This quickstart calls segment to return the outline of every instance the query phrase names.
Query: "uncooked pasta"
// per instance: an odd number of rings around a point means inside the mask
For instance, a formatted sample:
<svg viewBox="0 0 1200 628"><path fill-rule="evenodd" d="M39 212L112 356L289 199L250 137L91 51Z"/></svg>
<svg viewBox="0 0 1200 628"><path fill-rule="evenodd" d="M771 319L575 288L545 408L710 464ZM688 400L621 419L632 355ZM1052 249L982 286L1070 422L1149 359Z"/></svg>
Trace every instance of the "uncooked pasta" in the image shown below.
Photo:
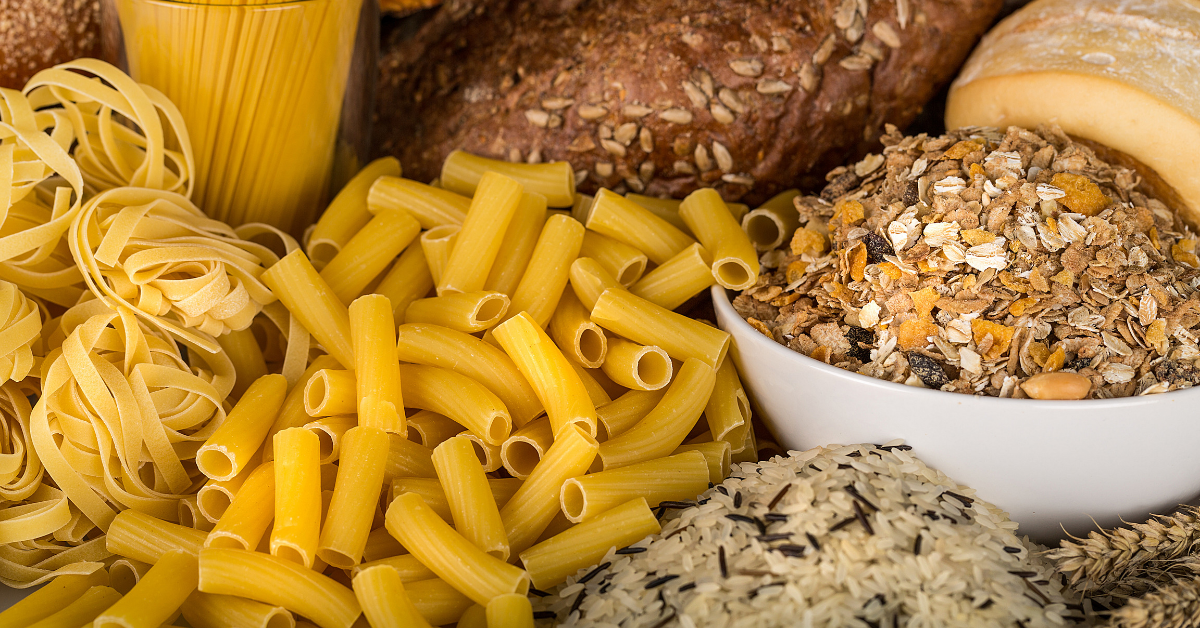
<svg viewBox="0 0 1200 628"><path fill-rule="evenodd" d="M118 0L117 6L122 28L126 34L126 53L132 75L139 81L155 86L180 106L196 152L196 203L212 217L236 225L248 222L266 222L296 234L311 223L328 188L338 124L362 0L307 0L300 2L213 0L191 4L150 0Z"/></svg>

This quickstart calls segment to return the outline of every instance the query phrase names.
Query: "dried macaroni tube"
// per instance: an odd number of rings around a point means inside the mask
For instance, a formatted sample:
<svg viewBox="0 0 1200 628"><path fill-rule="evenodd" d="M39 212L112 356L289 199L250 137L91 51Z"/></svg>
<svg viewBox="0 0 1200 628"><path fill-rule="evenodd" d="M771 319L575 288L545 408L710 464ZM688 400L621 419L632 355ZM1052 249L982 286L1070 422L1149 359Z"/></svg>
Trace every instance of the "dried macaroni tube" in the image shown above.
<svg viewBox="0 0 1200 628"><path fill-rule="evenodd" d="M404 314L404 322L420 324L435 324L466 333L475 333L487 330L501 321L510 308L510 300L507 295L499 292L479 291L449 294L445 296L419 299L410 304Z"/></svg>
<svg viewBox="0 0 1200 628"><path fill-rule="evenodd" d="M596 417L595 408L584 385L567 360L537 323L527 314L523 312L494 328L494 336L525 378L530 382L546 410L556 434L568 424L576 424L585 428L590 436L594 436L596 432Z"/></svg>
<svg viewBox="0 0 1200 628"><path fill-rule="evenodd" d="M706 457L700 452L692 451L569 479L562 487L560 497L563 512L569 520L576 523L588 520L634 498L641 497L653 508L663 501L677 501L693 499L709 487L709 467Z"/></svg>
<svg viewBox="0 0 1200 628"><path fill-rule="evenodd" d="M440 180L445 189L467 196L477 195L487 173L497 173L512 178L525 187L527 192L540 194L545 197L550 207L570 207L574 204L575 186L574 172L569 163L564 161L539 164L515 163L481 157L459 150L454 150L443 163Z"/></svg>
<svg viewBox="0 0 1200 628"><path fill-rule="evenodd" d="M716 283L711 270L712 259L705 248L698 243L688 247L661 265L649 272L630 288L631 293L666 309L673 310Z"/></svg>
<svg viewBox="0 0 1200 628"><path fill-rule="evenodd" d="M590 320L589 314L573 290L564 290L556 310L547 328L549 335L570 359L588 368L597 368L603 364L607 350L607 339L602 329Z"/></svg>
<svg viewBox="0 0 1200 628"><path fill-rule="evenodd" d="M460 436L448 440L434 449L432 458L448 503L456 530L480 549L497 558L507 561L509 554L508 542L496 502L483 469L476 457L473 444Z"/></svg>
<svg viewBox="0 0 1200 628"><path fill-rule="evenodd" d="M348 569L359 563L370 531L379 496L383 486L385 470L390 443L388 434L380 428L360 426L351 429L346 433L333 494L321 533L317 553L319 558L335 568Z"/></svg>
<svg viewBox="0 0 1200 628"><path fill-rule="evenodd" d="M257 452L284 402L287 386L286 380L281 374L263 375L251 385L213 435L206 440L196 454L196 464L199 470L207 476L217 481L229 481L244 470L251 461L253 454Z"/></svg>
<svg viewBox="0 0 1200 628"><path fill-rule="evenodd" d="M567 479L584 474L593 465L599 444L578 425L568 424L555 434L555 440L543 457L508 503L501 510L501 517L504 522L511 553L518 554L533 545L560 511L559 490Z"/></svg>
<svg viewBox="0 0 1200 628"><path fill-rule="evenodd" d="M438 296L458 292L469 292L482 290L502 244L504 234L518 207L523 190L521 184L511 178L488 171L481 178L472 198L471 205L437 285Z"/></svg>
<svg viewBox="0 0 1200 628"><path fill-rule="evenodd" d="M261 465L252 472L206 539L201 539L205 547L211 547L253 550L258 546L274 516L275 496L275 474L273 461Z"/></svg>
<svg viewBox="0 0 1200 628"><path fill-rule="evenodd" d="M274 462L275 490L275 516L270 541L270 555L311 568L315 559L320 531L322 505L319 440L312 432L299 428L290 428L275 435L276 458Z"/></svg>
<svg viewBox="0 0 1200 628"><path fill-rule="evenodd" d="M350 628L361 613L361 609L352 591L330 578L296 563L258 552L230 549L209 548L201 551L199 562L199 590L205 593L233 595L284 608L310 620L322 628Z"/></svg>
<svg viewBox="0 0 1200 628"><path fill-rule="evenodd" d="M316 271L301 251L297 250L287 255L264 272L261 279L304 327L344 368L352 369L354 364L349 325L349 316L345 305Z"/></svg>
<svg viewBox="0 0 1200 628"><path fill-rule="evenodd" d="M522 196L516 211L504 235L504 241L485 283L484 289L512 295L525 274L547 219L546 198L540 194L525 192Z"/></svg>
<svg viewBox="0 0 1200 628"><path fill-rule="evenodd" d="M599 263L620 283L625 286L630 286L639 280L645 271L648 260L647 256L639 250L622 242L589 230L584 237L579 256L594 259Z"/></svg>
<svg viewBox="0 0 1200 628"><path fill-rule="evenodd" d="M586 225L589 229L623 243L642 252L655 264L662 264L696 241L681 230L637 204L607 189L601 189L596 196Z"/></svg>
<svg viewBox="0 0 1200 628"><path fill-rule="evenodd" d="M793 201L800 193L795 189L782 192L768 200L760 207L747 213L741 220L741 226L758 251L773 250L789 240L799 225L799 215Z"/></svg>
<svg viewBox="0 0 1200 628"><path fill-rule="evenodd" d="M179 550L172 550L163 555L130 592L95 618L93 625L97 628L156 628L167 622L179 609L187 598L196 589L198 581L197 555Z"/></svg>
<svg viewBox="0 0 1200 628"><path fill-rule="evenodd" d="M368 223L375 212L369 210L368 195L379 178L386 177L399 177L401 170L400 162L393 157L385 157L376 160L367 165L350 180L330 203L315 225L308 240L307 251L315 265L323 267Z"/></svg>
<svg viewBox="0 0 1200 628"><path fill-rule="evenodd" d="M757 280L760 269L757 252L749 237L730 213L716 189L703 188L688 195L680 205L680 215L698 239L713 256L712 272L718 283L727 289L744 290L752 287Z"/></svg>
<svg viewBox="0 0 1200 628"><path fill-rule="evenodd" d="M419 612L408 596L400 577L394 569L386 566L378 566L360 571L352 580L353 590L367 620L372 628L431 628L430 624Z"/></svg>
<svg viewBox="0 0 1200 628"><path fill-rule="evenodd" d="M594 564L612 548L624 547L662 530L644 498L638 497L598 515L522 552L520 556L535 586L542 590L554 587L582 568Z"/></svg>
<svg viewBox="0 0 1200 628"><path fill-rule="evenodd" d="M391 304L386 297L374 294L360 297L353 302L349 309L351 333L356 362L354 372L356 384L357 408L359 424L366 427L372 427L403 436L407 434L399 368L395 353L395 330Z"/></svg>
<svg viewBox="0 0 1200 628"><path fill-rule="evenodd" d="M601 295L592 311L592 320L609 331L641 344L662 347L673 359L684 360L694 357L715 369L723 361L731 339L728 333L663 308L623 290L609 289Z"/></svg>
<svg viewBox="0 0 1200 628"><path fill-rule="evenodd" d="M431 229L435 227L447 225L461 225L469 208L471 199L451 191L402 178L398 175L382 176L375 180L371 186L367 198L367 206L373 214L399 209L406 211L418 221L422 229Z"/></svg>
<svg viewBox="0 0 1200 628"><path fill-rule="evenodd" d="M388 265L420 234L420 225L412 216L401 210L382 212L374 216L342 249L321 271L321 275L342 303L347 305L361 294L368 285L385 270Z"/></svg>

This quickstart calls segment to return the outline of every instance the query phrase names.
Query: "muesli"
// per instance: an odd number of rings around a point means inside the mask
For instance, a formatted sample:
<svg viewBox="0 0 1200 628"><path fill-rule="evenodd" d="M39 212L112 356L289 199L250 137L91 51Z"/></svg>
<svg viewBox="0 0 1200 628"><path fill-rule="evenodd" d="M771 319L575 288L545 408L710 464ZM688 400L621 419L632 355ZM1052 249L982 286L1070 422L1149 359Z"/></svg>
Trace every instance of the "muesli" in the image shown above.
<svg viewBox="0 0 1200 628"><path fill-rule="evenodd" d="M787 245L762 255L762 273L756 286L735 297L734 308L756 329L791 349L836 366L880 379L960 393L1020 398L1108 398L1164 392L1200 384L1198 338L1200 319L1200 269L1195 236L1169 206L1139 191L1140 178L1134 170L1108 164L1055 127L1012 129L966 128L938 137L904 137L891 127L883 139L885 151L831 172L821 196L796 197L802 225Z"/></svg>

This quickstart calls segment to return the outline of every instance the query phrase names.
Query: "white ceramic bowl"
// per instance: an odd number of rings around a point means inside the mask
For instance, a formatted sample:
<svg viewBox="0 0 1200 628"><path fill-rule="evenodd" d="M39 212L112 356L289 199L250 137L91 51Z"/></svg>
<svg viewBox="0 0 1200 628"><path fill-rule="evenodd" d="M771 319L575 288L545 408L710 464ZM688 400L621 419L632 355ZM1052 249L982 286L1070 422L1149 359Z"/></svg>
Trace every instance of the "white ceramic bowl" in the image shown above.
<svg viewBox="0 0 1200 628"><path fill-rule="evenodd" d="M731 353L757 411L784 448L804 450L829 444L880 443L901 437L925 463L978 490L978 496L1005 509L1020 526L1020 532L1042 542L1054 542L1067 532L1079 536L1100 526L1143 521L1150 513L1166 513L1200 495L1200 387L1165 394L1109 400L1047 401L978 397L910 387L848 372L796 353L757 332L735 312L724 289L717 287L712 291L719 326L733 336Z"/></svg>

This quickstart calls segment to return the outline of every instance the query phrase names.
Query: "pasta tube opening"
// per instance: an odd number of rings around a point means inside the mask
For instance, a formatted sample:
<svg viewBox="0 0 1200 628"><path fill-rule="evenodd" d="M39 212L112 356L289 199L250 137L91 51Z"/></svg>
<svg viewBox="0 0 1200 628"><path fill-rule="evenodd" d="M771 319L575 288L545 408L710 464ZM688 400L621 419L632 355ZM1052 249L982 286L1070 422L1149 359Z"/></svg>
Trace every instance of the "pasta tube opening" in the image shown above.
<svg viewBox="0 0 1200 628"><path fill-rule="evenodd" d="M758 250L771 250L782 244L784 237L784 226L781 219L773 213L760 209L749 212L743 221L743 227L753 243Z"/></svg>
<svg viewBox="0 0 1200 628"><path fill-rule="evenodd" d="M586 493L578 480L573 478L568 480L563 486L561 494L561 502L564 513L570 521L577 521L581 520L587 506L587 498Z"/></svg>
<svg viewBox="0 0 1200 628"><path fill-rule="evenodd" d="M320 369L307 383L304 392L305 411L310 416L329 416L343 414L351 414L357 412L357 399L356 382L352 371L333 369Z"/></svg>
<svg viewBox="0 0 1200 628"><path fill-rule="evenodd" d="M580 327L577 331L575 342L579 357L583 358L585 365L602 363L606 353L607 341L606 337L598 326Z"/></svg>
<svg viewBox="0 0 1200 628"><path fill-rule="evenodd" d="M740 259L730 258L714 262L714 275L723 286L745 286L757 280L757 272L753 272L748 263Z"/></svg>
<svg viewBox="0 0 1200 628"><path fill-rule="evenodd" d="M109 569L109 585L123 596L130 592L151 565L130 559L122 558L113 562Z"/></svg>
<svg viewBox="0 0 1200 628"><path fill-rule="evenodd" d="M614 339L609 345L609 349L601 368L613 381L627 388L635 390L650 391L661 389L670 383L674 370L670 356L662 348L652 345L641 345L620 339Z"/></svg>
<svg viewBox="0 0 1200 628"><path fill-rule="evenodd" d="M224 478L230 477L235 474L234 463L229 452L223 449L214 449L202 449L197 453L196 460L197 466L205 472L209 477Z"/></svg>

